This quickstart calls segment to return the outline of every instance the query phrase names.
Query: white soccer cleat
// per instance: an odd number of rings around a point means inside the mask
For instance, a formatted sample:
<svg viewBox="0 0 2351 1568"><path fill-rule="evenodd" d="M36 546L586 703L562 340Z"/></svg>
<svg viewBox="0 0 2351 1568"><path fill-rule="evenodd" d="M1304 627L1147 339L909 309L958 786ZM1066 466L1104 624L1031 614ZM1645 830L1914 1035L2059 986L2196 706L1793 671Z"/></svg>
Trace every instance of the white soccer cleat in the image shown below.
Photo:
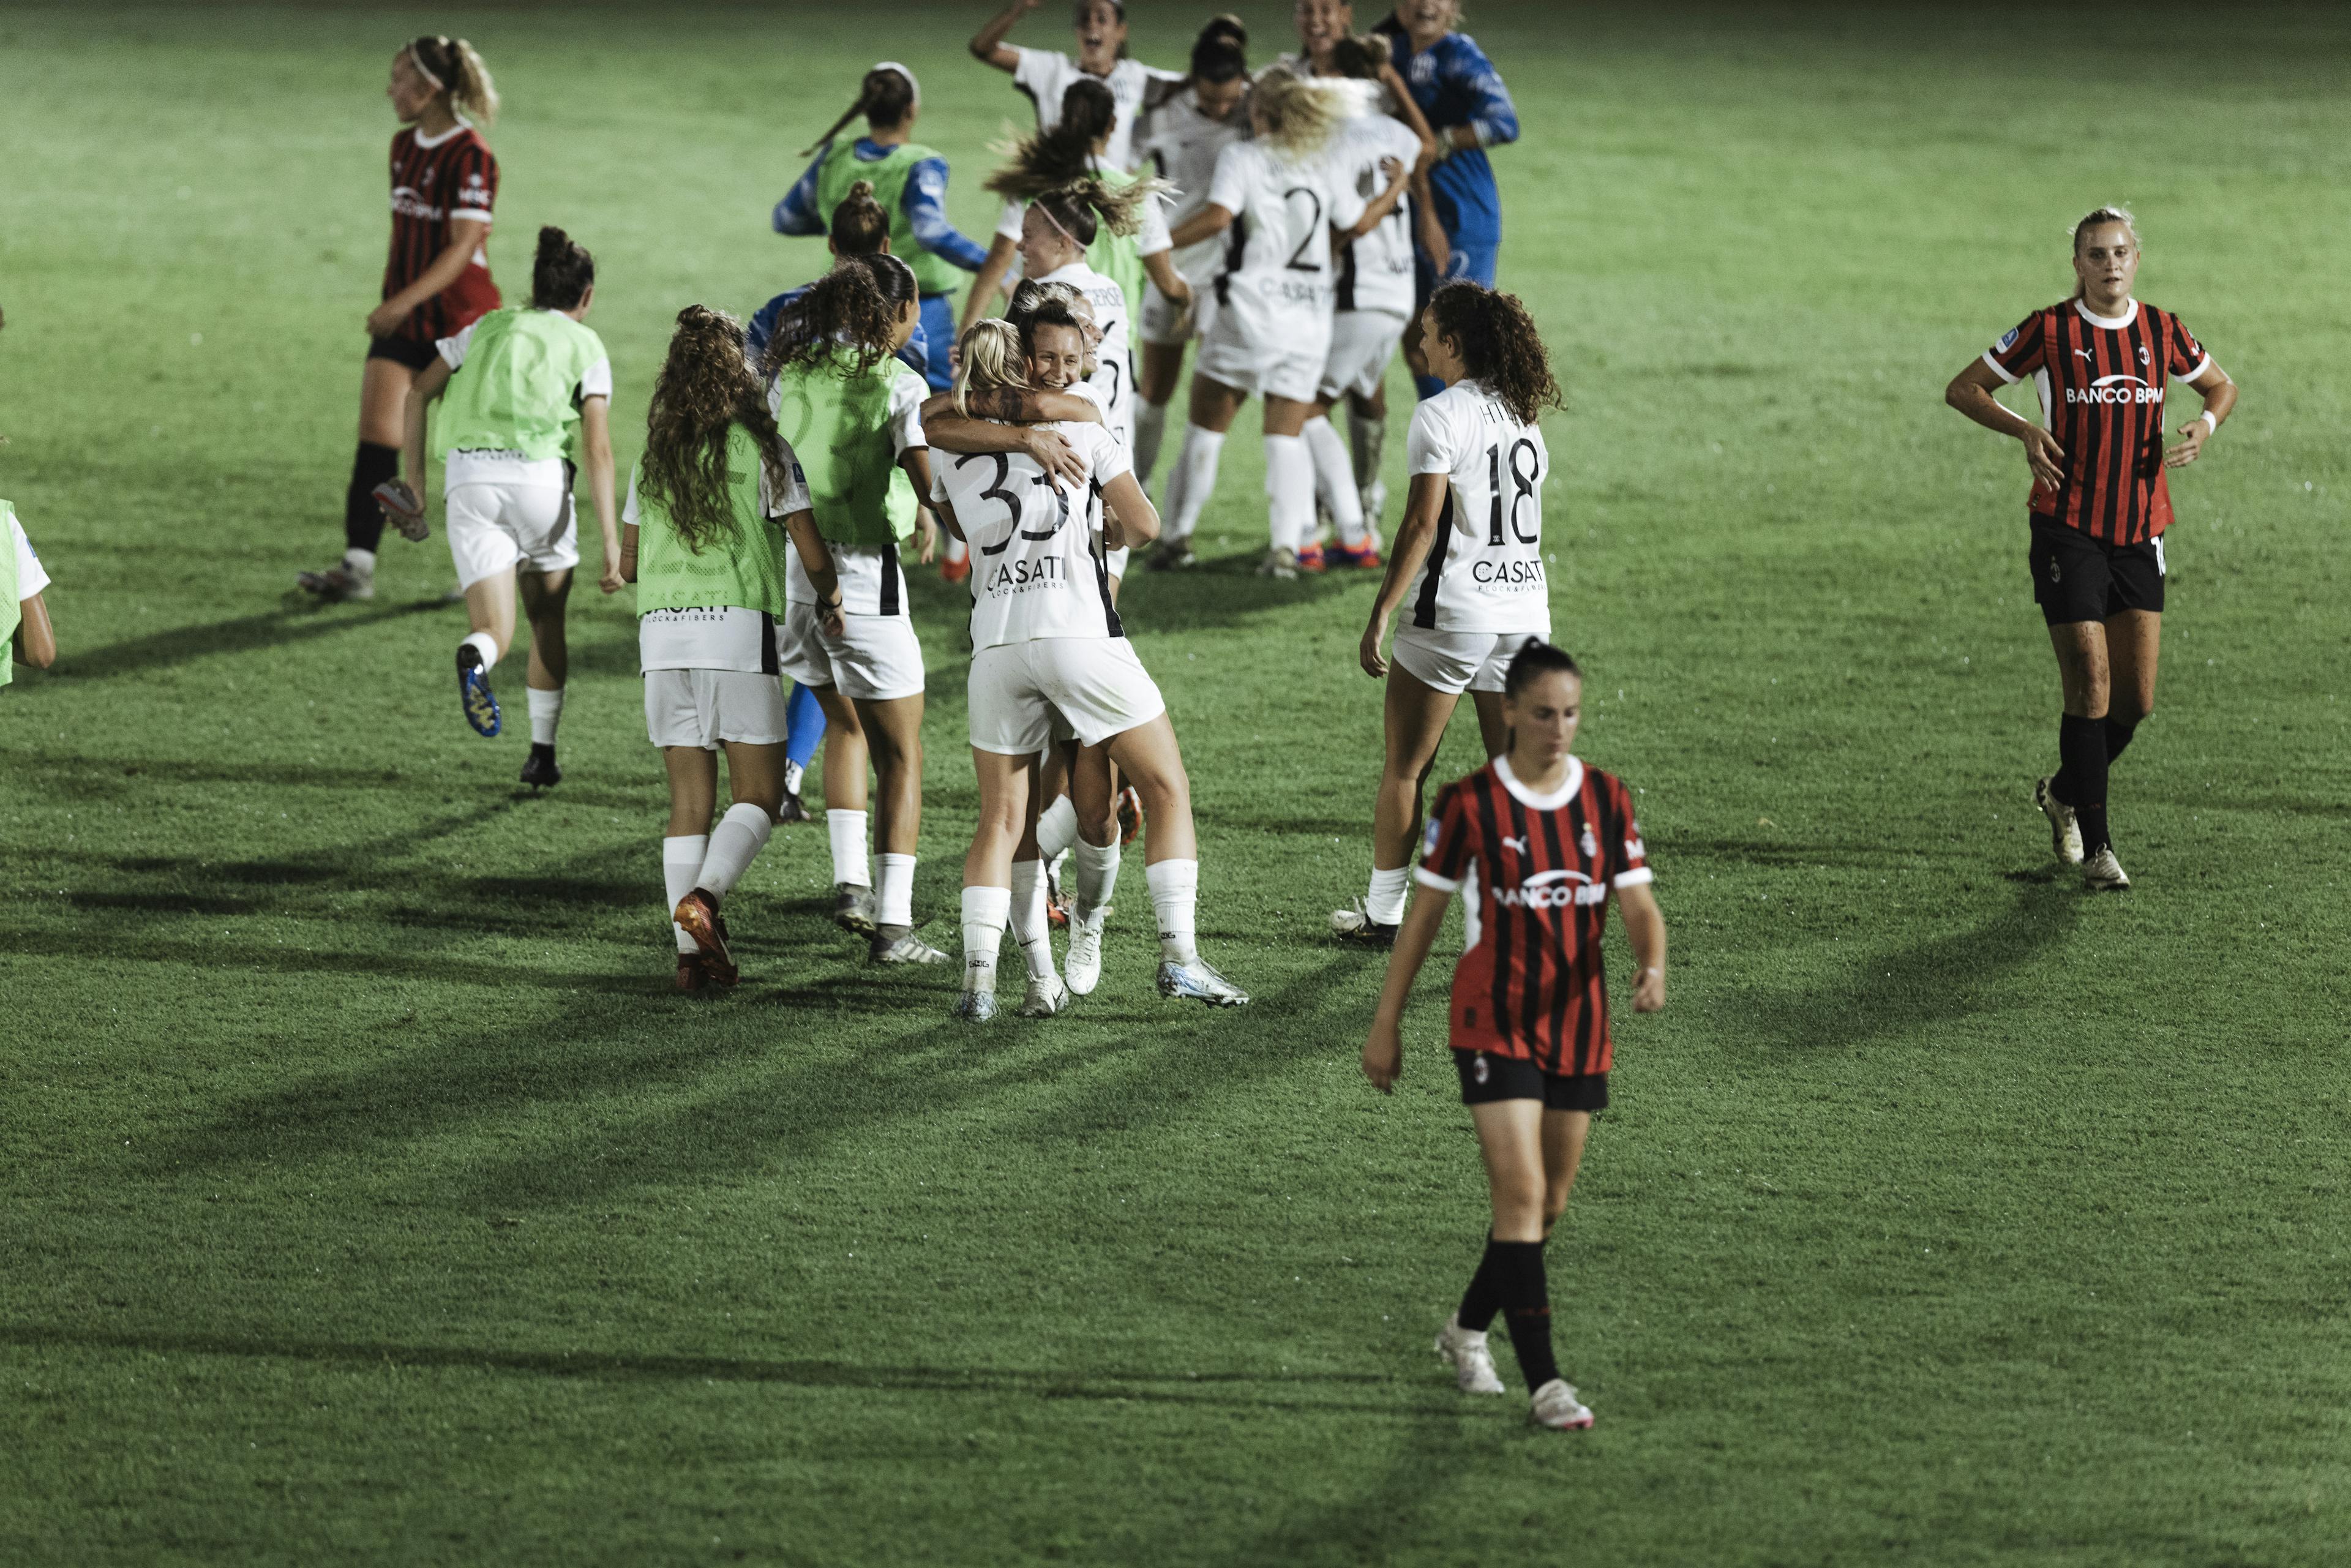
<svg viewBox="0 0 2351 1568"><path fill-rule="evenodd" d="M2085 890L2092 893L2129 891L2131 884L2110 846L2101 850L2083 862Z"/></svg>
<svg viewBox="0 0 2351 1568"><path fill-rule="evenodd" d="M968 1023L978 1024L991 1021L998 1014L997 999L993 989L967 989L959 990L952 1009L952 1017Z"/></svg>
<svg viewBox="0 0 2351 1568"><path fill-rule="evenodd" d="M1532 1393L1531 1404L1531 1419L1554 1430L1588 1430L1595 1424L1593 1412L1579 1402L1575 1388L1563 1380L1554 1378Z"/></svg>
<svg viewBox="0 0 2351 1568"><path fill-rule="evenodd" d="M1072 916L1063 973L1069 990L1079 996L1091 995L1099 985L1103 930L1112 909L1107 905L1084 916Z"/></svg>
<svg viewBox="0 0 2351 1568"><path fill-rule="evenodd" d="M2082 836L2075 811L2053 796L2053 776L2045 776L2037 780L2034 790L2034 801L2050 821L2053 834L2053 854L2065 865L2081 865L2085 859Z"/></svg>
<svg viewBox="0 0 2351 1568"><path fill-rule="evenodd" d="M1332 934L1343 942L1378 948L1393 947L1398 926L1376 922L1370 916L1364 902L1359 900L1352 906L1332 911L1329 922Z"/></svg>
<svg viewBox="0 0 2351 1568"><path fill-rule="evenodd" d="M1217 1007L1247 1006L1250 998L1247 992L1233 985L1204 960L1196 959L1183 966L1163 959L1159 967L1156 984L1160 997L1172 999L1195 999Z"/></svg>
<svg viewBox="0 0 2351 1568"><path fill-rule="evenodd" d="M1066 1010L1071 1001L1071 992L1059 976L1049 972L1045 976L1031 976L1023 1000L1016 1010L1019 1016L1026 1018L1049 1018Z"/></svg>
<svg viewBox="0 0 2351 1568"><path fill-rule="evenodd" d="M1456 1312L1440 1330L1434 1345L1436 1352L1454 1367L1460 1390L1466 1394L1499 1395L1507 1392L1494 1364L1487 1333L1461 1328Z"/></svg>

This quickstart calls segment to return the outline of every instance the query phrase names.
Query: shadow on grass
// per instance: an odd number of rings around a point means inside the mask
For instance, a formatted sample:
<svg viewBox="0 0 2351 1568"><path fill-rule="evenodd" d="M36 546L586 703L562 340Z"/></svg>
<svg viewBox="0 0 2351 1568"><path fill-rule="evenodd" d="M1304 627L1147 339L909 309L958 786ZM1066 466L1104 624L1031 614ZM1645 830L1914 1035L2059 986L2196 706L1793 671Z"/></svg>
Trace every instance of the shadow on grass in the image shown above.
<svg viewBox="0 0 2351 1568"><path fill-rule="evenodd" d="M313 606L277 611L158 632L61 658L55 673L80 678L101 679L172 666L195 658L288 645L444 608L438 599L360 610L332 606Z"/></svg>

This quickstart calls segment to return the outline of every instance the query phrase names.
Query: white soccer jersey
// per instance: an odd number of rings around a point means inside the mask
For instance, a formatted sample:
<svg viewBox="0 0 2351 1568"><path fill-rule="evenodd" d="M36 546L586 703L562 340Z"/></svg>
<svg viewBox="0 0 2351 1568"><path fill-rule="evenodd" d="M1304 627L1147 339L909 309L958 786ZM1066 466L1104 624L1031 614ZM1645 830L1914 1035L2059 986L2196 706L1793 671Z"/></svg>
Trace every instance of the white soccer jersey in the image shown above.
<svg viewBox="0 0 2351 1568"><path fill-rule="evenodd" d="M1124 447L1100 425L1059 423L1049 426L1067 438L1092 470L1087 488L1075 492L1056 486L1037 463L1024 454L936 454L932 499L949 505L971 549L973 605L971 634L975 649L1044 638L1069 637L1104 639L1121 635L1098 546L1086 520L1091 493L1132 469Z"/></svg>
<svg viewBox="0 0 2351 1568"><path fill-rule="evenodd" d="M1070 284L1084 294L1092 307L1095 322L1102 334L1096 353L1096 368L1089 381L1113 433L1123 442L1131 444L1134 371L1130 347L1129 308L1123 289L1114 282L1078 261L1067 265L1038 281Z"/></svg>
<svg viewBox="0 0 2351 1568"><path fill-rule="evenodd" d="M1335 308L1341 311L1378 310L1409 319L1415 298L1415 257L1408 197L1382 221L1343 250L1336 258ZM1418 137L1402 121L1383 114L1365 113L1345 122L1327 152L1333 185L1353 191L1354 220L1391 183L1382 161L1394 158L1408 172L1422 151Z"/></svg>
<svg viewBox="0 0 2351 1568"><path fill-rule="evenodd" d="M1174 188L1169 226L1178 226L1207 206L1217 161L1224 149L1249 137L1245 108L1229 120L1212 120L1201 111L1192 92L1186 90L1152 112L1137 133L1138 165L1144 164ZM1175 267L1195 289L1211 287L1223 268L1225 240L1217 235L1186 247L1173 257Z"/></svg>
<svg viewBox="0 0 2351 1568"><path fill-rule="evenodd" d="M1183 73L1163 71L1129 58L1118 60L1102 82L1110 89L1115 107L1114 120L1102 158L1107 164L1123 172L1133 169L1132 134L1148 84L1155 80L1171 82L1185 80ZM1066 89L1087 76L1069 55L1061 52L1014 47L1019 59L1012 76L1017 88L1034 101L1040 130L1050 131L1059 123Z"/></svg>
<svg viewBox="0 0 2351 1568"><path fill-rule="evenodd" d="M1405 601L1413 626L1437 631L1542 633L1549 626L1548 589L1541 542L1542 486L1548 476L1548 455L1538 425L1520 423L1501 402L1476 382L1463 381L1417 405L1406 444L1409 473L1447 475L1449 489L1432 548Z"/></svg>
<svg viewBox="0 0 2351 1568"><path fill-rule="evenodd" d="M1210 203L1236 214L1227 239L1227 273L1218 285L1221 299L1231 306L1248 300L1254 321L1276 329L1284 318L1326 316L1332 308L1334 287L1330 254L1331 225L1352 223L1363 208L1351 187L1334 191L1331 165L1321 156L1295 162L1265 143L1250 140L1228 146L1219 154L1209 193Z"/></svg>

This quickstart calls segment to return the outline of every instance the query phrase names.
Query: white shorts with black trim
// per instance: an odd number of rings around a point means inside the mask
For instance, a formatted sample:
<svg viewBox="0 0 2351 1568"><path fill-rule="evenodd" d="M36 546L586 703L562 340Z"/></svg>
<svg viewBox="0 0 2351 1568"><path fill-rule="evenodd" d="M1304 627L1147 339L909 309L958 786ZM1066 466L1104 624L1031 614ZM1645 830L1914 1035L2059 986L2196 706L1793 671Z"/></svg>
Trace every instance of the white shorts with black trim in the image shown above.
<svg viewBox="0 0 2351 1568"><path fill-rule="evenodd" d="M1094 746L1165 714L1165 699L1126 638L1058 637L998 645L980 650L973 656L967 687L970 741L975 749L1019 757L1044 751L1054 737L1057 715L1082 745Z"/></svg>
<svg viewBox="0 0 2351 1568"><path fill-rule="evenodd" d="M1346 310L1334 315L1331 346L1322 373L1319 400L1329 402L1347 394L1369 398L1377 392L1398 350L1406 323L1405 319L1379 310Z"/></svg>
<svg viewBox="0 0 2351 1568"><path fill-rule="evenodd" d="M468 481L448 488L444 502L444 531L461 590L507 569L541 572L570 570L579 564L575 507L570 486L528 481Z"/></svg>
<svg viewBox="0 0 2351 1568"><path fill-rule="evenodd" d="M644 701L649 739L657 747L692 747L714 750L722 742L758 745L781 744L787 737L787 705L778 678L774 674L708 669L656 669L644 672Z"/></svg>
<svg viewBox="0 0 2351 1568"><path fill-rule="evenodd" d="M844 635L837 640L822 635L819 613L812 605L793 602L777 625L776 643L780 672L797 683L813 687L835 687L845 696L861 701L887 701L918 695L926 688L921 646L907 615L844 615Z"/></svg>
<svg viewBox="0 0 2351 1568"><path fill-rule="evenodd" d="M1309 310L1275 312L1254 301L1246 313L1236 302L1229 302L1218 311L1196 356L1195 372L1249 395L1311 402L1316 399L1329 350L1331 315ZM1248 320L1261 318L1262 329L1253 334L1245 329Z"/></svg>
<svg viewBox="0 0 2351 1568"><path fill-rule="evenodd" d="M1391 655L1395 664L1434 690L1458 695L1464 691L1501 693L1510 662L1530 639L1549 640L1548 622L1542 628L1506 632L1447 632L1406 626L1396 632Z"/></svg>

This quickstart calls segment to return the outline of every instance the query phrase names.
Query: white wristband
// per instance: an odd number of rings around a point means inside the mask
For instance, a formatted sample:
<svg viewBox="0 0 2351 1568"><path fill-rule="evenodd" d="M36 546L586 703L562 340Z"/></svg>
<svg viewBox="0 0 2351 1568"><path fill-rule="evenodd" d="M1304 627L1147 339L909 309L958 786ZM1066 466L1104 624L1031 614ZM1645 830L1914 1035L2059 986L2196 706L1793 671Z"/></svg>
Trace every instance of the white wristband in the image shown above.
<svg viewBox="0 0 2351 1568"><path fill-rule="evenodd" d="M2208 434L2217 432L2219 421L2210 409L2200 412L2199 418L2208 425Z"/></svg>

